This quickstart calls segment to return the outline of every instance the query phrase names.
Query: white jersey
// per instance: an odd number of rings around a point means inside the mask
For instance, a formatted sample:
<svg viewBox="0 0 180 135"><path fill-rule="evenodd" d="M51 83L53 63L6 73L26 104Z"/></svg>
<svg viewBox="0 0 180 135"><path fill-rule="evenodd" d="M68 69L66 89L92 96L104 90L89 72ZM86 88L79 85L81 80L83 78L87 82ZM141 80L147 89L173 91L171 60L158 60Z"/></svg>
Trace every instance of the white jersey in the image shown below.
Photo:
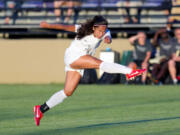
<svg viewBox="0 0 180 135"><path fill-rule="evenodd" d="M100 44L106 36L112 37L111 36L110 31L107 29L104 35L101 39L96 38L93 34L89 35L86 36L81 39L77 39L77 38L74 39L69 47L69 48L66 49L64 61L65 61L66 66L70 64L76 60L80 57L84 55L94 55L96 50L99 46ZM75 25L75 32L79 31L77 30L82 26L78 25Z"/></svg>
<svg viewBox="0 0 180 135"><path fill-rule="evenodd" d="M83 37L85 38L79 39L75 38L75 40L73 40L69 48L68 47L69 51L73 51L73 53L82 54L83 52L84 56L86 54L90 55L94 55L96 50L96 48L98 48L103 39L107 36L111 37L110 31L107 28L105 35L100 39L99 39L95 37L94 36L93 34ZM77 32L77 31L80 27L80 25L75 25L75 32Z"/></svg>

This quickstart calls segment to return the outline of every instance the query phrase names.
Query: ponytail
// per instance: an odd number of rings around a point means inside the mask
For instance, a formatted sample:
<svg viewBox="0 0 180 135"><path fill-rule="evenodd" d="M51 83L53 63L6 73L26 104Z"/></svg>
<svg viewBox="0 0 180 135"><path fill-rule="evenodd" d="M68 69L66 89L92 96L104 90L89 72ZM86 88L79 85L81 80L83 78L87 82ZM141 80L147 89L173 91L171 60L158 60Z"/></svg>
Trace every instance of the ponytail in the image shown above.
<svg viewBox="0 0 180 135"><path fill-rule="evenodd" d="M84 37L93 33L93 27L98 27L100 25L106 25L107 27L108 23L107 20L102 16L98 15L100 16L96 16L92 19L87 20L86 23L82 24L80 28L79 28L77 32L77 37L76 35L77 39L81 40L79 39L82 39Z"/></svg>

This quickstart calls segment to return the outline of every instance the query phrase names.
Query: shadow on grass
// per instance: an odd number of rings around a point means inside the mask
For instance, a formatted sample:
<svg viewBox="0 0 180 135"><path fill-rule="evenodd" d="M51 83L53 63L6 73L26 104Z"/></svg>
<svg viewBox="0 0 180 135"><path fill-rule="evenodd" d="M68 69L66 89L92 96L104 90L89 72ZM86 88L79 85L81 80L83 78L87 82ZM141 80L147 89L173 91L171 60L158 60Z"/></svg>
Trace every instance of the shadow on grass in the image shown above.
<svg viewBox="0 0 180 135"><path fill-rule="evenodd" d="M180 131L180 128L175 128L177 129L171 129L170 131L170 129L167 131L155 132L143 134L144 135L179 135Z"/></svg>
<svg viewBox="0 0 180 135"><path fill-rule="evenodd" d="M37 135L35 134L40 135L40 134L47 135L61 135L65 133L67 134L70 133L74 133L74 134L82 132L80 131L91 130L95 130L96 128L100 129L107 128L115 126L128 125L138 124L151 122L164 121L171 120L180 119L180 117L168 117L166 118L160 118L154 119L138 120L134 121L120 122L104 123L95 124L89 125L80 126L71 128L58 129L46 130L42 131L44 130L42 130L37 133L34 133L36 132L25 134L28 135ZM165 133L163 132L162 132L163 134ZM161 134L160 132L159 135ZM179 129L178 130L179 132Z"/></svg>

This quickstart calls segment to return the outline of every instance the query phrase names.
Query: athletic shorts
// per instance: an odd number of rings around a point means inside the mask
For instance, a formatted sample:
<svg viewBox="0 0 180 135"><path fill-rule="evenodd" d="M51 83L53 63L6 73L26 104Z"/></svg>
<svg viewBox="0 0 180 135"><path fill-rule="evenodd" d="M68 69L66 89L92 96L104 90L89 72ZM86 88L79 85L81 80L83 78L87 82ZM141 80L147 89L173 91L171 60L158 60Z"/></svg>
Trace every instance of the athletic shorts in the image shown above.
<svg viewBox="0 0 180 135"><path fill-rule="evenodd" d="M180 62L176 62L176 68L178 73L180 73Z"/></svg>
<svg viewBox="0 0 180 135"><path fill-rule="evenodd" d="M141 66L143 62L143 60L133 60L134 63L136 63L137 67L141 68Z"/></svg>
<svg viewBox="0 0 180 135"><path fill-rule="evenodd" d="M65 72L70 71L77 71L82 77L84 73L84 69L75 69L71 68L70 64L71 64L75 61L82 56L86 55L84 54L79 54L69 51L69 49L66 49L64 58L65 68Z"/></svg>

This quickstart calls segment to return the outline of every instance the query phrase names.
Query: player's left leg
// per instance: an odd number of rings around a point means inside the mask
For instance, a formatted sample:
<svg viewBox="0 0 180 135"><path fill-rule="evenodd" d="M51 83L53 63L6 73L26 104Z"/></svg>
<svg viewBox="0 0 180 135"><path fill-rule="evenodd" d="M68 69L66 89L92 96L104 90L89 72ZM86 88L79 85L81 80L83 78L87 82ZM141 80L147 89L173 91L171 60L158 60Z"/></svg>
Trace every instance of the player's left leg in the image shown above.
<svg viewBox="0 0 180 135"><path fill-rule="evenodd" d="M68 2L67 3L68 9L66 18L65 18L64 22L67 23L69 21L72 14L73 13L74 1L70 1Z"/></svg>
<svg viewBox="0 0 180 135"><path fill-rule="evenodd" d="M147 74L147 70L142 74L142 79L141 80L144 85L146 82ZM145 69L148 69L148 63L144 63L143 65L142 63L142 68Z"/></svg>
<svg viewBox="0 0 180 135"><path fill-rule="evenodd" d="M159 80L165 75L168 70L168 61L165 61L161 63L161 67L160 70L157 75L157 80Z"/></svg>
<svg viewBox="0 0 180 135"><path fill-rule="evenodd" d="M67 97L72 95L76 88L78 84L81 77L80 73L76 71L67 71L66 75L66 79L64 89L59 91L52 95L48 101L41 105L36 105L34 108L35 116L34 118L37 126L39 126L41 118L43 117L43 113L44 113L55 106L63 102Z"/></svg>
<svg viewBox="0 0 180 135"><path fill-rule="evenodd" d="M80 73L76 71L67 71L66 74L66 78L65 82L64 89L59 91L52 96L46 103L49 108L52 108L62 102L63 102L63 100L69 96L71 96L74 92L76 88L77 87L81 77ZM42 110L41 108L42 112L44 112L43 107Z"/></svg>

